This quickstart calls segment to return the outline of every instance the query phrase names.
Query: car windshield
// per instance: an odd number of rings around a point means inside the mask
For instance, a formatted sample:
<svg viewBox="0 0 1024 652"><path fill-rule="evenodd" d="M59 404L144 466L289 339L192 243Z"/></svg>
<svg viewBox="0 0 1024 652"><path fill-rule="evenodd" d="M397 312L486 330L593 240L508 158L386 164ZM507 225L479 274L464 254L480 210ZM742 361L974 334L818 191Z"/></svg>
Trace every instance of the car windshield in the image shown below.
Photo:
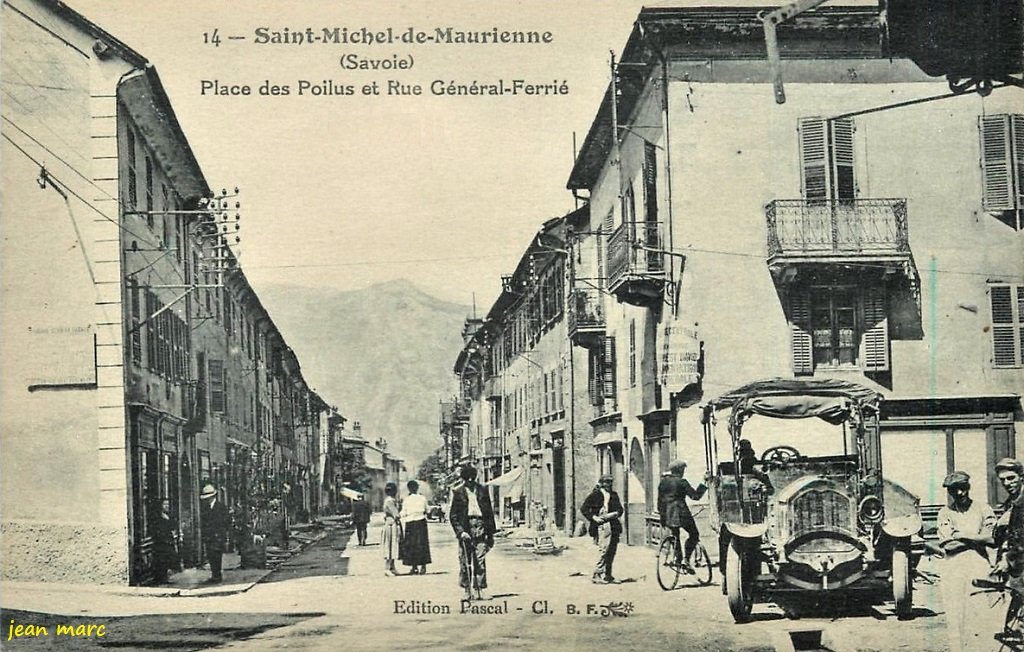
<svg viewBox="0 0 1024 652"><path fill-rule="evenodd" d="M794 448L804 457L816 457L855 454L856 450L852 440L843 424L833 425L816 418L800 419L779 419L755 415L744 423L740 436L750 442L759 460L765 450L777 446L786 446ZM723 450L729 450L728 434L719 431L718 436L726 439ZM844 434L847 442L844 448Z"/></svg>

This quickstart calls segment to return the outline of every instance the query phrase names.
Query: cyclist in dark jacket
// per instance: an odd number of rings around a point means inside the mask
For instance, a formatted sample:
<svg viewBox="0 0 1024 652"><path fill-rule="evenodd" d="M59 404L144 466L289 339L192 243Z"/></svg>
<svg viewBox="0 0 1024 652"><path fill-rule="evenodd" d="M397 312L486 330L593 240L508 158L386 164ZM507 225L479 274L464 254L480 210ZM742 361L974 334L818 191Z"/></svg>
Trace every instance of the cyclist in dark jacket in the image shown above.
<svg viewBox="0 0 1024 652"><path fill-rule="evenodd" d="M675 538L676 546L676 561L681 563L684 559L683 552L680 548L679 528L686 530L687 536L685 547L685 563L688 567L692 556L700 537L694 520L686 499L697 500L701 499L708 488L702 482L696 489L683 477L687 464L683 461L676 461L669 465L670 474L662 478L658 488L658 508L662 525L670 529Z"/></svg>

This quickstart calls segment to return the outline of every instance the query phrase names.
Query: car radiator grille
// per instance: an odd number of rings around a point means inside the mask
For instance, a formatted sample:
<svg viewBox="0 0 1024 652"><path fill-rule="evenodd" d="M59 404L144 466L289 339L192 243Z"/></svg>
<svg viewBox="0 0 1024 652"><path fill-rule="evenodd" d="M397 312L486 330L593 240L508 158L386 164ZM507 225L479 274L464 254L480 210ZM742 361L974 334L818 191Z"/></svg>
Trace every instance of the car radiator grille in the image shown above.
<svg viewBox="0 0 1024 652"><path fill-rule="evenodd" d="M807 532L822 530L837 530L847 533L853 534L853 505L849 498L841 493L830 489L811 489L793 498L789 512L789 531L792 538Z"/></svg>

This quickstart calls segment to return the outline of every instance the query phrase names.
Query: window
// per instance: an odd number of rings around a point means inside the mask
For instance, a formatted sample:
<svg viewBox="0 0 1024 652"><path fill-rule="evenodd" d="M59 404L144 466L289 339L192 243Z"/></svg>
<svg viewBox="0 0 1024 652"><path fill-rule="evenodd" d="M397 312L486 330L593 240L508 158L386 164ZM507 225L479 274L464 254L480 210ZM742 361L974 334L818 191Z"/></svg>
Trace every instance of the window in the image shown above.
<svg viewBox="0 0 1024 652"><path fill-rule="evenodd" d="M643 179L645 218L647 222L658 222L657 174L657 166L656 145L645 141L644 150Z"/></svg>
<svg viewBox="0 0 1024 652"><path fill-rule="evenodd" d="M148 226L152 228L154 225L154 217L153 212L154 208L153 201L153 167L151 158L147 155L145 158L145 209Z"/></svg>
<svg viewBox="0 0 1024 652"><path fill-rule="evenodd" d="M636 387L636 325L635 320L631 320L629 328L629 381L631 387Z"/></svg>
<svg viewBox="0 0 1024 652"><path fill-rule="evenodd" d="M609 398L614 399L616 396L616 374L615 337L605 337L603 345L602 372L602 380L603 394L604 398Z"/></svg>
<svg viewBox="0 0 1024 652"><path fill-rule="evenodd" d="M209 368L210 408L212 412L224 413L226 409L225 382L225 373L224 364L222 360L209 359Z"/></svg>
<svg viewBox="0 0 1024 652"><path fill-rule="evenodd" d="M130 210L135 210L137 203L137 175L136 140L134 132L131 126L127 126L126 131L126 143L125 147L126 151L127 167L127 204L126 208Z"/></svg>
<svg viewBox="0 0 1024 652"><path fill-rule="evenodd" d="M1016 114L981 116L979 122L981 145L981 165L983 177L983 206L986 211L999 214L1000 219L1019 231L1024 225L1024 115Z"/></svg>
<svg viewBox="0 0 1024 652"><path fill-rule="evenodd" d="M993 346L993 366L999 368L1012 368L1024 365L1024 285L1010 284L995 284L990 286L990 299L992 323L991 327Z"/></svg>
<svg viewBox="0 0 1024 652"><path fill-rule="evenodd" d="M886 298L883 288L860 288L853 286L827 285L801 289L792 293L788 300L793 368L795 375L810 375L817 368L859 367L867 373L889 371L889 343Z"/></svg>
<svg viewBox="0 0 1024 652"><path fill-rule="evenodd" d="M804 199L811 201L842 200L853 200L857 194L854 174L853 121L848 118L830 120L818 117L799 119L798 129L801 171L801 188Z"/></svg>
<svg viewBox="0 0 1024 652"><path fill-rule="evenodd" d="M142 361L141 306L138 284L134 277L128 280L128 291L131 314L130 338L131 354L131 358L134 363L141 365Z"/></svg>

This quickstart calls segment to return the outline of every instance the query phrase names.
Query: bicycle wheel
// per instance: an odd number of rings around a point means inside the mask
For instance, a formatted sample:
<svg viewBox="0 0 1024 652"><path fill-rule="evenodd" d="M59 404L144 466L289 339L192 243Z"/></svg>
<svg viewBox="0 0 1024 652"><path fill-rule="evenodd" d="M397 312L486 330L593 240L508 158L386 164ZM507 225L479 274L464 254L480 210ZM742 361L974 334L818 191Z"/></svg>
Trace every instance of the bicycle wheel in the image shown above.
<svg viewBox="0 0 1024 652"><path fill-rule="evenodd" d="M707 585L712 582L713 572L712 564L708 553L705 547L702 543L698 543L693 555L693 568L696 578L701 585Z"/></svg>
<svg viewBox="0 0 1024 652"><path fill-rule="evenodd" d="M675 588L678 583L680 571L680 565L676 562L675 549L675 537L670 535L663 539L659 548L657 560L656 573L658 582L662 589L667 591Z"/></svg>

